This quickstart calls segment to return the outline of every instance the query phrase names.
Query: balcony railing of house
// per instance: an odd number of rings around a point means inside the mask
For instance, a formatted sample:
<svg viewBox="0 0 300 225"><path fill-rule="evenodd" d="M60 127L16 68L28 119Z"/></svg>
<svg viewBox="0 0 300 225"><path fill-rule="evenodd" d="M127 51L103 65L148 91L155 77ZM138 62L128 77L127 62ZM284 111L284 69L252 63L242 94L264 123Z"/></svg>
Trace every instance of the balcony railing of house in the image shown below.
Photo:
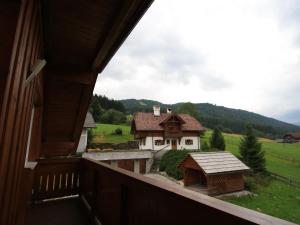
<svg viewBox="0 0 300 225"><path fill-rule="evenodd" d="M179 225L186 224L291 224L289 222L247 209L204 195L180 188L118 168L114 168L103 163L81 158L71 158L67 159L50 159L40 160L35 172L32 200L34 201L71 195L78 194L89 215L96 221L103 225L130 224L142 225L165 224Z"/></svg>

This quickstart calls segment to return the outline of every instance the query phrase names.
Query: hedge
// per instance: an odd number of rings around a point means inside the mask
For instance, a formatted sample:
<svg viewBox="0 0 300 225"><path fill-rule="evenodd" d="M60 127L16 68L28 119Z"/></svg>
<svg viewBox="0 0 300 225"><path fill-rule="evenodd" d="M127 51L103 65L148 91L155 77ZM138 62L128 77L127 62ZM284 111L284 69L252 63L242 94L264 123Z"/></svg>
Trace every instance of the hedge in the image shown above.
<svg viewBox="0 0 300 225"><path fill-rule="evenodd" d="M164 154L160 162L159 169L160 171L164 171L170 176L178 180L182 179L183 177L182 170L177 167L191 151L185 150L173 151L175 150L171 150Z"/></svg>

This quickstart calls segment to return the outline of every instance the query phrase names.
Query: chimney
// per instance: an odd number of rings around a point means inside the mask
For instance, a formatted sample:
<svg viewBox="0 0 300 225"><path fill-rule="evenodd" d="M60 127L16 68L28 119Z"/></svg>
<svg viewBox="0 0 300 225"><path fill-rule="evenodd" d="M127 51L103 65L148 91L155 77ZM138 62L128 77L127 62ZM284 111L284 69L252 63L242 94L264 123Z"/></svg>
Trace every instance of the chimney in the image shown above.
<svg viewBox="0 0 300 225"><path fill-rule="evenodd" d="M160 106L158 105L154 105L153 108L154 116L160 116Z"/></svg>
<svg viewBox="0 0 300 225"><path fill-rule="evenodd" d="M167 108L167 112L166 110L167 114L171 114L172 112L172 108Z"/></svg>

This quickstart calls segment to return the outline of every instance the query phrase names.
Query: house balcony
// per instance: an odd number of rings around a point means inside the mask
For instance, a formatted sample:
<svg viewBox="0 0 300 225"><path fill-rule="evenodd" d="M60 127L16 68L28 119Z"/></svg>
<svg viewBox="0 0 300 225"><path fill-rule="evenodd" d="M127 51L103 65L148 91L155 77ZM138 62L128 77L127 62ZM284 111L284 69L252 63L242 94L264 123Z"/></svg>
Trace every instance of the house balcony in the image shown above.
<svg viewBox="0 0 300 225"><path fill-rule="evenodd" d="M67 158L63 159L48 159L40 160L34 172L31 200L27 210L26 225L45 224L43 225L66 224L78 225L93 224L113 225L120 224L136 225L171 224L173 225L192 224L291 224L289 222L231 204L205 195L201 195L192 191L183 189L140 175L118 168L113 168L106 164L82 158Z"/></svg>

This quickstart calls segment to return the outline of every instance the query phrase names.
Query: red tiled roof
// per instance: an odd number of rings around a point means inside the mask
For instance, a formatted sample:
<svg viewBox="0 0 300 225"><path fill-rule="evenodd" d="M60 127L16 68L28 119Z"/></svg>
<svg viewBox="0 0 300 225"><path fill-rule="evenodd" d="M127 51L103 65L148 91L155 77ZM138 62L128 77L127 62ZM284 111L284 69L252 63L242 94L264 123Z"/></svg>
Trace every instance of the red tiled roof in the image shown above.
<svg viewBox="0 0 300 225"><path fill-rule="evenodd" d="M288 134L284 135L284 137L289 136L291 136L296 139L300 139L300 132L289 132L291 133L286 133Z"/></svg>
<svg viewBox="0 0 300 225"><path fill-rule="evenodd" d="M162 121L163 121L170 115L166 113L161 113L160 116L156 116L152 113L137 112L134 116L135 127L137 131L164 131L163 126L160 125ZM204 131L204 129L202 125L193 117L187 114L175 114L178 116L182 119L185 123L182 124L182 131Z"/></svg>

